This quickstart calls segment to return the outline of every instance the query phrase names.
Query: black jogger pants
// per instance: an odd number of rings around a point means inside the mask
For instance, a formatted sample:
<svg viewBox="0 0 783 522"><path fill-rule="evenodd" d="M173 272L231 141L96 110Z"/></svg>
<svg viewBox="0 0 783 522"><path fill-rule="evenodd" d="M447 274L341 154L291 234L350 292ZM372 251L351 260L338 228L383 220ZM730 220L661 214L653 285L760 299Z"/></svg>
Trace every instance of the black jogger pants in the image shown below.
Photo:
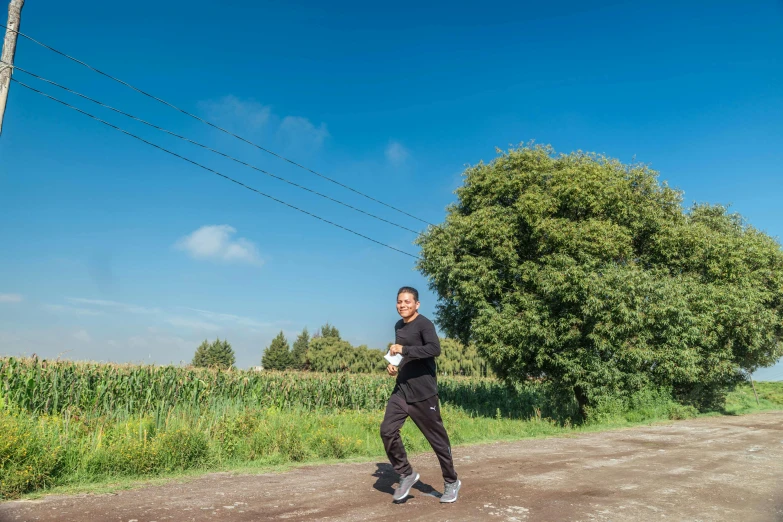
<svg viewBox="0 0 783 522"><path fill-rule="evenodd" d="M457 481L457 474L454 468L449 439L441 417L439 403L437 395L419 402L409 403L398 393L393 393L388 402L380 431L387 455L395 471L401 475L408 475L412 470L400 434L400 430L407 418L411 418L430 444L439 460L444 480L449 483Z"/></svg>

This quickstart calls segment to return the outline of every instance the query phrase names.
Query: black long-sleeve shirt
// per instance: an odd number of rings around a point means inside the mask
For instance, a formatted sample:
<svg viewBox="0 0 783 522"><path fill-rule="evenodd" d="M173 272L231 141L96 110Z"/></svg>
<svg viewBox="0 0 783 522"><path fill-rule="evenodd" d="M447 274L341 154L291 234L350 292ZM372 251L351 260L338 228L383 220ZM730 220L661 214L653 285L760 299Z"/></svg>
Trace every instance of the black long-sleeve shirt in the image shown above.
<svg viewBox="0 0 783 522"><path fill-rule="evenodd" d="M441 349L438 337L433 323L423 315L419 315L412 321L406 324L402 319L395 324L395 334L396 344L401 345L403 358L400 364L394 393L401 393L407 403L418 402L429 398L437 394L436 366L435 357L440 355Z"/></svg>

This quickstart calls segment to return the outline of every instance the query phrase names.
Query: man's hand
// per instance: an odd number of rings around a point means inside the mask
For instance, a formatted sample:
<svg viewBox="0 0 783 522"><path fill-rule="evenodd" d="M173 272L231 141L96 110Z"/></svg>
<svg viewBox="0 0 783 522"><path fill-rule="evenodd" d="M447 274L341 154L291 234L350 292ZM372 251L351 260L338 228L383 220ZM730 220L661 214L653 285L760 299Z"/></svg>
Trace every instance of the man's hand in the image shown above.
<svg viewBox="0 0 783 522"><path fill-rule="evenodd" d="M391 364L390 363L387 367L387 371L391 377L397 375L398 371L398 367L395 366Z"/></svg>
<svg viewBox="0 0 783 522"><path fill-rule="evenodd" d="M403 346L398 344L395 344L390 347L390 354L393 355L402 354Z"/></svg>

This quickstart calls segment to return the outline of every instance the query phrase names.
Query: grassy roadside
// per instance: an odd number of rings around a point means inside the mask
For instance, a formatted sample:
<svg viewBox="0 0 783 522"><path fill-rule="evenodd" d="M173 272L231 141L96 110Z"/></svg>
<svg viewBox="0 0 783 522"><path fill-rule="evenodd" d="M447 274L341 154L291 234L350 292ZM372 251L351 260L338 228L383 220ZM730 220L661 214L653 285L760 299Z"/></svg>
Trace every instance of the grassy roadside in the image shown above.
<svg viewBox="0 0 783 522"><path fill-rule="evenodd" d="M756 391L758 395L759 403L757 404L753 391L750 385L744 385L739 387L728 395L724 412L725 414L734 415L739 415L764 411L775 410L783 408L783 381L775 382L759 382L755 383Z"/></svg>
<svg viewBox="0 0 783 522"><path fill-rule="evenodd" d="M173 412L162 429L156 429L155 419L149 416L139 416L97 425L61 416L32 416L8 407L0 417L0 485L4 498L37 498L46 494L103 493L175 480L186 481L210 472L258 473L285 471L297 466L343 462L358 462L385 458L378 431L383 411L292 411L271 407L263 410L227 406L219 418L188 410ZM477 416L448 404L443 405L443 416L455 446L553 436L563 436L621 428L695 416L693 412L673 403L664 396L649 393L634 399L630 404L607 404L594 413L592 422L576 427L534 415L525 420L507 418L501 414L494 417ZM758 406L749 386L740 387L729 395L724 413L732 415L783 409L783 383L756 383L759 399ZM410 454L429 451L429 446L411 422L403 428L403 438Z"/></svg>

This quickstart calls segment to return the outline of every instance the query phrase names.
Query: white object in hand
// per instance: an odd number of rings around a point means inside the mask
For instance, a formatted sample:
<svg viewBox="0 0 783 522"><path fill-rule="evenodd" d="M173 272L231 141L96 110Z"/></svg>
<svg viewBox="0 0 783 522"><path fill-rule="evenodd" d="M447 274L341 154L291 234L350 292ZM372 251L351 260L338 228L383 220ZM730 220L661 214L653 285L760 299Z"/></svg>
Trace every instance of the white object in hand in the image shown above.
<svg viewBox="0 0 783 522"><path fill-rule="evenodd" d="M401 354L391 355L389 351L384 357L388 362L395 366L399 366L403 358Z"/></svg>

